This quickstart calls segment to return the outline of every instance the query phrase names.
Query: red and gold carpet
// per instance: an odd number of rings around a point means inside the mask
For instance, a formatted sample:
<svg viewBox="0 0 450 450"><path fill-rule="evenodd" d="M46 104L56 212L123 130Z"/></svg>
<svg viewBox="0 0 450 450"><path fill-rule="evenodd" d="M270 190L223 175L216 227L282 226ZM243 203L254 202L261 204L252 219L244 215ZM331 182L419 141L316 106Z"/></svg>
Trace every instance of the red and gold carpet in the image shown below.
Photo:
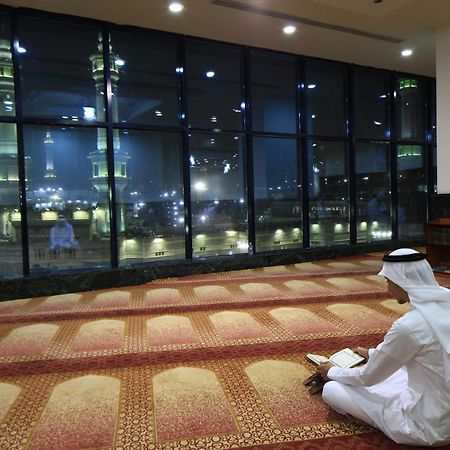
<svg viewBox="0 0 450 450"><path fill-rule="evenodd" d="M408 448L394 443L375 430L355 420L334 413L316 396L310 397L301 383L314 369L304 358L306 352L331 353L345 346L377 344L393 321L408 310L408 306L397 304L387 293L385 281L375 276L381 262L378 254L358 257L165 280L133 287L0 302L0 448L41 450L80 449L213 449L236 448L271 449L381 449ZM442 285L449 284L449 279L442 278Z"/></svg>

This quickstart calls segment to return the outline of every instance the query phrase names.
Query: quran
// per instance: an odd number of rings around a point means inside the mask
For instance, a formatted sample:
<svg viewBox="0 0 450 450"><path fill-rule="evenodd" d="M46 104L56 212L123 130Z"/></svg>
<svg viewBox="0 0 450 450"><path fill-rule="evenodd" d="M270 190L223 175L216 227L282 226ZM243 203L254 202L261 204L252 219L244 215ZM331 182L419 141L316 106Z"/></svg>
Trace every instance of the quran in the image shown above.
<svg viewBox="0 0 450 450"><path fill-rule="evenodd" d="M349 348L345 348L335 353L328 358L324 356L320 355L312 354L307 354L306 357L309 361L316 365L326 362L331 362L334 366L342 368L350 368L358 365L365 362L365 358L357 353L353 351Z"/></svg>

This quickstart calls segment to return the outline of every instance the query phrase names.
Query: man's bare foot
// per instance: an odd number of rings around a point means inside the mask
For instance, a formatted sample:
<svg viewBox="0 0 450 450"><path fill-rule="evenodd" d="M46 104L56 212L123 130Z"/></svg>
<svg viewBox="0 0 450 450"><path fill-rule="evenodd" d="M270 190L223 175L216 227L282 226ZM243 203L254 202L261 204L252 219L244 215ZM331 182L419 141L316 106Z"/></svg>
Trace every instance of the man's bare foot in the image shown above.
<svg viewBox="0 0 450 450"><path fill-rule="evenodd" d="M368 359L368 350L367 348L358 346L352 350L357 353L367 359Z"/></svg>

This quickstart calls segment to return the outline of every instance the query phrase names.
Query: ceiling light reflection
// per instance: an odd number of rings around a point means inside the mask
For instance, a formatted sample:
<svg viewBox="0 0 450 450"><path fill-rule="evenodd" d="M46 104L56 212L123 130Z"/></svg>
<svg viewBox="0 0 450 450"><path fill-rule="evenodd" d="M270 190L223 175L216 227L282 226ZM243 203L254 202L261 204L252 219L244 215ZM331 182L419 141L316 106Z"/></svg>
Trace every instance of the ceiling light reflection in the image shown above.
<svg viewBox="0 0 450 450"><path fill-rule="evenodd" d="M283 28L283 32L286 34L292 34L296 32L297 30L297 28L293 25L288 25Z"/></svg>
<svg viewBox="0 0 450 450"><path fill-rule="evenodd" d="M177 13L181 12L184 8L183 4L179 2L172 2L169 6L169 10L173 13Z"/></svg>

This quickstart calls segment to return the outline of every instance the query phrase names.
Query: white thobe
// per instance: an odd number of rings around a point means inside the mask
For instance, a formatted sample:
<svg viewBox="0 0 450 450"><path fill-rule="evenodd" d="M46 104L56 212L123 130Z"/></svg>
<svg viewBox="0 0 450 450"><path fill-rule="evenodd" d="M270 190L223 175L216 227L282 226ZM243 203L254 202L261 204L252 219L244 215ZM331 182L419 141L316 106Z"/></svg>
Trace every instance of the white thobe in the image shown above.
<svg viewBox="0 0 450 450"><path fill-rule="evenodd" d="M437 446L450 444L450 384L445 381L444 357L448 357L421 314L413 309L394 323L381 344L369 351L369 360L365 366L350 369L330 368L327 375L333 381L326 383L323 392L323 400L342 415L348 413L361 419L380 430L397 443L427 446Z"/></svg>
<svg viewBox="0 0 450 450"><path fill-rule="evenodd" d="M61 226L56 225L51 228L50 235L50 240L51 244L50 249L55 250L59 248L70 249L78 247L78 243L75 239L73 228L69 223L66 223Z"/></svg>

